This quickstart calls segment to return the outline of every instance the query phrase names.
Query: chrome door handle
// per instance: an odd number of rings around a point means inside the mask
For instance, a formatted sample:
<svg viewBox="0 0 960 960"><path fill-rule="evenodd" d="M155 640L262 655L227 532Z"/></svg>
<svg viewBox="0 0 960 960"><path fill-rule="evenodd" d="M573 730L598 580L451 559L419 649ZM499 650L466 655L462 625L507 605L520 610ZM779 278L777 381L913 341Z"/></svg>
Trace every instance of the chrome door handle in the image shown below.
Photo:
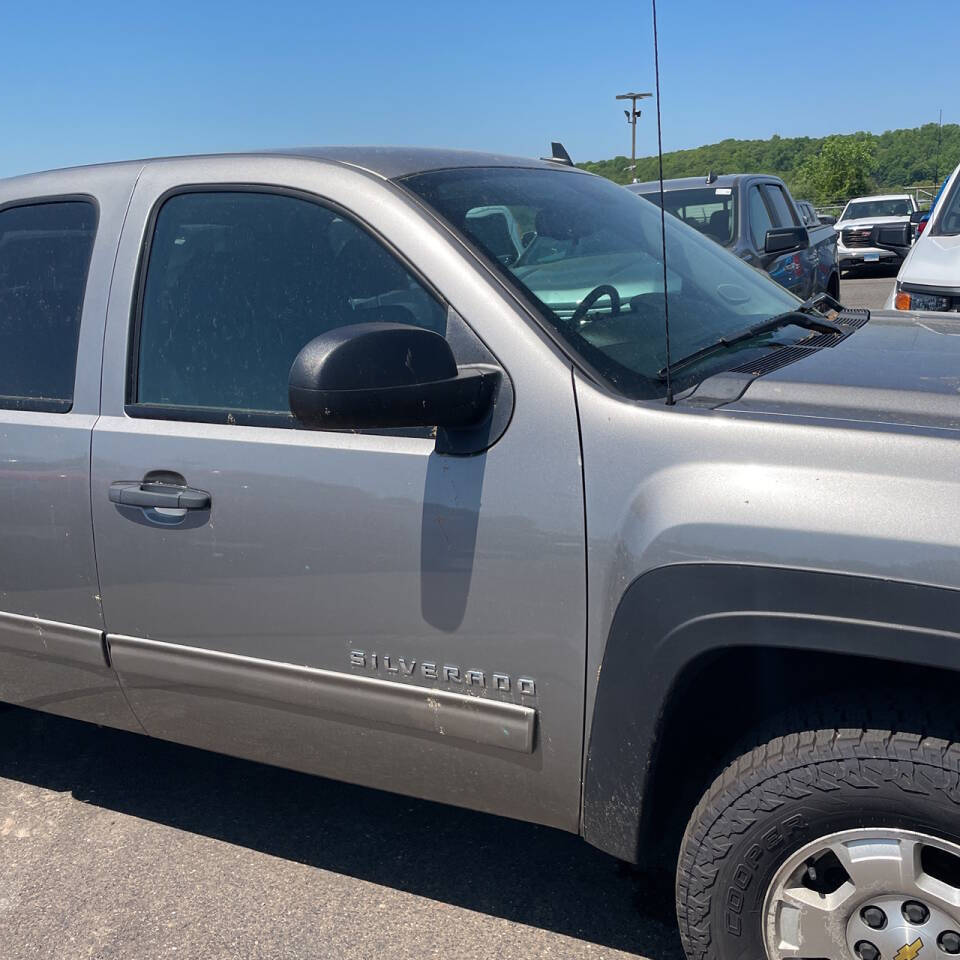
<svg viewBox="0 0 960 960"><path fill-rule="evenodd" d="M108 493L109 501L124 506L194 510L204 510L211 508L211 496L207 492L189 487L157 482L120 482L111 483Z"/></svg>

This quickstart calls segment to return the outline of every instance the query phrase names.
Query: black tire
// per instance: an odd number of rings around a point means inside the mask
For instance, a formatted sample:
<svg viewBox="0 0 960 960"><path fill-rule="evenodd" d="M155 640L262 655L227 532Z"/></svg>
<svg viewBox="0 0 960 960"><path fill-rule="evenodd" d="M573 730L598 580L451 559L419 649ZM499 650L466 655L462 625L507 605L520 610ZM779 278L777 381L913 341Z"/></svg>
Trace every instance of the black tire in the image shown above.
<svg viewBox="0 0 960 960"><path fill-rule="evenodd" d="M818 838L843 830L871 826L908 829L960 843L960 744L912 733L856 729L826 729L792 734L776 738L736 759L708 790L691 817L681 846L676 885L677 912L682 942L689 960L761 960L766 956L762 930L762 910L767 889L779 866L795 851Z"/></svg>

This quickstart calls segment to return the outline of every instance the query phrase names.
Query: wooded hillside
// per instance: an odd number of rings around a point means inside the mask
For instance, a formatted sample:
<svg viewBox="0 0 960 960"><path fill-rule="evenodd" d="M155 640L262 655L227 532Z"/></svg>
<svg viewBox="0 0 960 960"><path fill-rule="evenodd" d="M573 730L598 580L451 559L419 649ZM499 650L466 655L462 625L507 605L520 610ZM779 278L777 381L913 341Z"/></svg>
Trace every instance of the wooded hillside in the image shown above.
<svg viewBox="0 0 960 960"><path fill-rule="evenodd" d="M823 203L842 201L848 198L820 195L812 167L829 141L864 145L857 155L864 158L863 180L869 189L883 191L933 183L937 156L938 125L931 123L918 128L889 131L878 135L863 132L826 138L782 138L776 135L767 140L727 140L693 149L670 152L664 155L664 178L705 175L711 170L717 173L754 172L781 176L796 194ZM940 181L960 162L960 124L945 124L942 129L939 166ZM610 160L585 162L577 165L620 183L630 182L629 158L619 156ZM657 157L637 159L636 178L642 182L657 178Z"/></svg>

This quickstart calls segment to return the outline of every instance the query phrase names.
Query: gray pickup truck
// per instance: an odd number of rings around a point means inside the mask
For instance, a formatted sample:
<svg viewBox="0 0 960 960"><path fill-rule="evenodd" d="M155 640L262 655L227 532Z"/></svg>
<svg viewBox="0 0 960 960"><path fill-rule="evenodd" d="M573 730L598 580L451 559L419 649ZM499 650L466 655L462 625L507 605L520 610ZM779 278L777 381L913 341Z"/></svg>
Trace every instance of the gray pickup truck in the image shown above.
<svg viewBox="0 0 960 960"><path fill-rule="evenodd" d="M828 224L807 225L796 203L783 181L773 176L751 174L710 175L705 178L685 178L664 181L665 204L667 211L725 247L746 262L766 272L779 283L804 300L822 292L839 299L840 285L837 232ZM660 186L658 182L631 184L627 189L660 204Z"/></svg>
<svg viewBox="0 0 960 960"><path fill-rule="evenodd" d="M960 666L960 400L956 387L960 340L932 315L817 310L675 218L666 217L667 265L662 264L660 210L610 182L554 163L452 151L343 149L154 160L63 170L0 181L0 530L0 699L82 720L572 831L623 861L675 868L679 929L689 958L930 958L960 952L960 745L955 744ZM484 247L490 209L511 211L525 248L505 261Z"/></svg>

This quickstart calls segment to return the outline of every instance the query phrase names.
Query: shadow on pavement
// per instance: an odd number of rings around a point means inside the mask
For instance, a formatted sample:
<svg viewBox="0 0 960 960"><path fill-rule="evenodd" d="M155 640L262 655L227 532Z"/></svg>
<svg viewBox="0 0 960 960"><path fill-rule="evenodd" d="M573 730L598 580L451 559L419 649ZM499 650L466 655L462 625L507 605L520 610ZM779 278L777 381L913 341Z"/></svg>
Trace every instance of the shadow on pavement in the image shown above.
<svg viewBox="0 0 960 960"><path fill-rule="evenodd" d="M900 260L891 264L882 262L861 264L843 271L841 279L877 279L896 278L901 265Z"/></svg>
<svg viewBox="0 0 960 960"><path fill-rule="evenodd" d="M682 960L669 884L651 884L576 837L554 830L326 780L17 708L0 710L0 777L72 794L78 801L457 906L659 960Z"/></svg>

